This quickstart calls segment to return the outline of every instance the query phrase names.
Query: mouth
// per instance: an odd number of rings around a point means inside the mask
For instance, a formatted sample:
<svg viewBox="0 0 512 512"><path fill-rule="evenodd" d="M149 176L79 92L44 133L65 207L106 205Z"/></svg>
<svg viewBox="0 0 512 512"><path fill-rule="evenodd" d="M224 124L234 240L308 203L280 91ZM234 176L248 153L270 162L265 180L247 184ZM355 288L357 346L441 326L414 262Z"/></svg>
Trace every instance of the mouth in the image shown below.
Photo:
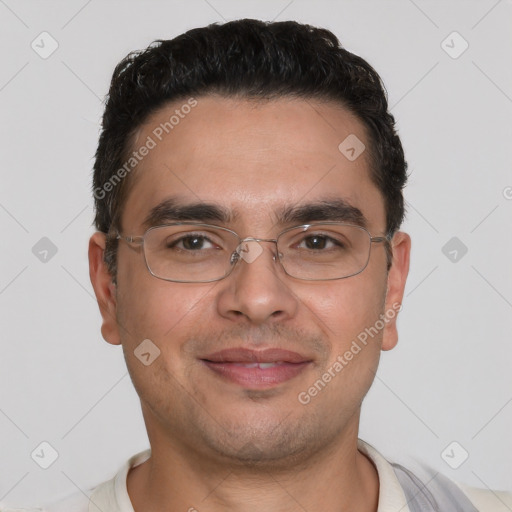
<svg viewBox="0 0 512 512"><path fill-rule="evenodd" d="M312 360L295 352L279 349L269 349L258 351L242 348L224 350L211 354L201 360L210 370L223 379L239 385L246 389L267 389L286 382L302 373L306 368L312 364Z"/></svg>

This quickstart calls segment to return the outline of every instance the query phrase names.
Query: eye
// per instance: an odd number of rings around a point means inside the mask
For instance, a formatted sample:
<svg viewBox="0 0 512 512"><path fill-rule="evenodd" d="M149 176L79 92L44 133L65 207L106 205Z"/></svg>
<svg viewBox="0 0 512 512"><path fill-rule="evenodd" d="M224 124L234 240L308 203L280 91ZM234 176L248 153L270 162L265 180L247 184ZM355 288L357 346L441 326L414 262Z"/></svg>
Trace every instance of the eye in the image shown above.
<svg viewBox="0 0 512 512"><path fill-rule="evenodd" d="M183 236L176 240L171 241L167 245L168 248L175 248L190 251L195 251L214 248L213 244L206 236L200 235L191 234L189 235Z"/></svg>
<svg viewBox="0 0 512 512"><path fill-rule="evenodd" d="M297 248L304 248L310 250L318 250L331 249L337 247L343 246L339 241L325 235L316 235L310 235L304 238L301 243L298 244Z"/></svg>

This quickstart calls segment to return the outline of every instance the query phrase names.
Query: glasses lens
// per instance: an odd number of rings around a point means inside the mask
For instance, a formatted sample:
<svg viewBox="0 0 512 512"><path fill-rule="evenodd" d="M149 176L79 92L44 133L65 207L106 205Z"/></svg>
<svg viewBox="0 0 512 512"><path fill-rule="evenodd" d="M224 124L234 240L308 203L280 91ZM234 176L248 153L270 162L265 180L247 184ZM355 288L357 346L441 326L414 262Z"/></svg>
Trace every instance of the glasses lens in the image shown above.
<svg viewBox="0 0 512 512"><path fill-rule="evenodd" d="M287 274L300 279L311 280L323 280L340 279L354 275L362 271L368 263L371 243L370 235L364 228L344 224L326 223L291 229L283 233L278 240L278 249L282 265Z"/></svg>
<svg viewBox="0 0 512 512"><path fill-rule="evenodd" d="M220 279L229 273L231 265L231 257L238 244L238 237L227 229L198 224L193 225L175 225L152 228L146 232L144 239L144 250L147 266L153 275L162 279L180 282L206 282Z"/></svg>

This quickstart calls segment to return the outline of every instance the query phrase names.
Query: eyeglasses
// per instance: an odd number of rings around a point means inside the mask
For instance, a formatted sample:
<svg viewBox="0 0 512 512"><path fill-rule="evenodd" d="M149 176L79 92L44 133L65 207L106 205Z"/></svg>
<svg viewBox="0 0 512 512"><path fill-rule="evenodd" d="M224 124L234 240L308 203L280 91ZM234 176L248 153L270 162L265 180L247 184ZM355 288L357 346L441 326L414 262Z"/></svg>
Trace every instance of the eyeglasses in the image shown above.
<svg viewBox="0 0 512 512"><path fill-rule="evenodd" d="M241 238L236 232L220 226L191 222L181 222L149 228L142 236L124 236L117 232L115 237L132 244L142 245L146 266L152 275L163 280L182 283L202 283L218 281L230 275L239 261L244 260L250 264L264 251L259 242L270 242L276 244L276 251L273 256L274 261L278 261L287 275L302 280L317 281L343 279L361 273L368 264L372 243L389 242L388 238L383 236L372 237L366 229L360 226L336 222L313 223L289 228L280 233L275 239Z"/></svg>

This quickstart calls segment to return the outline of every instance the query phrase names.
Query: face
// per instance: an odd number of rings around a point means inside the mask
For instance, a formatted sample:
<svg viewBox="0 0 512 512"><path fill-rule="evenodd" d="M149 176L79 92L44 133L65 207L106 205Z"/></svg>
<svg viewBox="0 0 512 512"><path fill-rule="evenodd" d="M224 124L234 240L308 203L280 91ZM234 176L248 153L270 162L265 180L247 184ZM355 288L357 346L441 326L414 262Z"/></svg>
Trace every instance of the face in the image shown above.
<svg viewBox="0 0 512 512"><path fill-rule="evenodd" d="M91 276L103 316L102 334L109 343L122 344L128 369L140 398L151 444L162 443L212 459L222 458L233 463L276 464L322 452L344 437L357 434L360 406L377 370L380 350L392 348L396 342L396 307L401 302L408 268L409 236L398 232L393 240L394 263L388 273L384 243L373 243L367 268L359 274L345 279L325 281L307 281L289 277L274 257L275 244L261 241L255 261L241 260L226 279L209 283L174 283L153 277L146 268L140 246L119 242L117 286L113 284L101 260L104 238L100 233L94 235L90 244ZM297 224L346 219L346 209L338 208L341 201L360 211L372 236L384 235L386 221L383 197L371 181L366 151L354 160L346 157L337 147L351 134L368 146L364 127L354 116L336 104L290 99L256 102L215 97L198 97L196 105L159 139L154 132L182 106L176 103L159 110L138 130L134 150L152 138L156 144L138 165L122 216L122 235L142 235L146 228L144 221L159 203L170 200L174 208L153 220L167 223L185 219L228 227L242 237L273 239L282 231ZM143 364L136 354L142 340L151 340L149 360L160 351L151 364ZM336 205L329 209L317 208L324 201ZM283 211L294 211L294 215L283 217Z"/></svg>

